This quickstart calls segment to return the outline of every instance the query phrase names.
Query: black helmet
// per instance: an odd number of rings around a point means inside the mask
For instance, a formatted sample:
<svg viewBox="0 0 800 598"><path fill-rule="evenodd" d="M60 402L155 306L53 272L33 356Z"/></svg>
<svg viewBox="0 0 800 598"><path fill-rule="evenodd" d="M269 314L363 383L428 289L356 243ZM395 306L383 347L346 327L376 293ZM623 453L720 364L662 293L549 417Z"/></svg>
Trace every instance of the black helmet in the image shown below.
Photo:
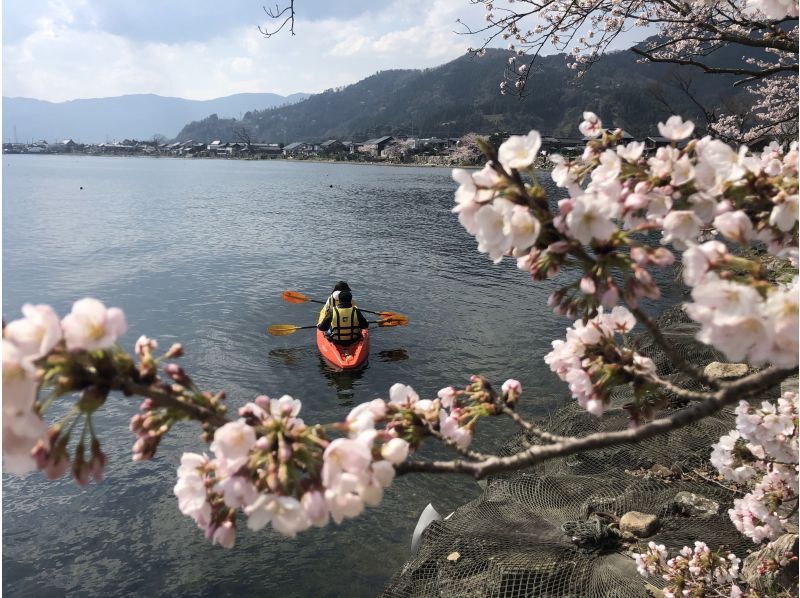
<svg viewBox="0 0 800 598"><path fill-rule="evenodd" d="M352 302L352 293L348 290L344 290L340 292L338 300L339 304L345 306L350 306Z"/></svg>
<svg viewBox="0 0 800 598"><path fill-rule="evenodd" d="M336 291L351 291L350 287L346 281L340 281L338 282L337 282L333 290Z"/></svg>

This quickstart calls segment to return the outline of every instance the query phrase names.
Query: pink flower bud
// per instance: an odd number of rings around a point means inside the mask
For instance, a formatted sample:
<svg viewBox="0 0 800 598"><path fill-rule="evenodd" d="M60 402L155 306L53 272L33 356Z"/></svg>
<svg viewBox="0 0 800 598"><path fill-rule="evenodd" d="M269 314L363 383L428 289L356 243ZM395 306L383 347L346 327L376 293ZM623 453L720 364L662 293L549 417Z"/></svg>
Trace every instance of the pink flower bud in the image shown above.
<svg viewBox="0 0 800 598"><path fill-rule="evenodd" d="M256 405L257 405L263 409L268 410L270 409L270 398L265 395L261 395L256 397L254 401Z"/></svg>
<svg viewBox="0 0 800 598"><path fill-rule="evenodd" d="M547 251L553 254L561 254L566 253L569 249L569 243L565 241L559 241L552 243L547 247Z"/></svg>
<svg viewBox="0 0 800 598"><path fill-rule="evenodd" d="M580 288L583 293L587 295L593 295L596 291L596 286L595 282L593 278L589 276L584 276L580 282Z"/></svg>
<svg viewBox="0 0 800 598"><path fill-rule="evenodd" d="M648 253L644 248L636 246L631 249L631 258L640 266L646 266L649 260Z"/></svg>
<svg viewBox="0 0 800 598"><path fill-rule="evenodd" d="M637 194L645 195L649 193L652 189L652 184L647 181L639 181L634 188L634 192Z"/></svg>
<svg viewBox="0 0 800 598"><path fill-rule="evenodd" d="M666 267L672 265L675 261L675 257L673 253L667 249L662 247L663 248L658 248L652 253L650 257L650 261L655 265L659 267Z"/></svg>
<svg viewBox="0 0 800 598"><path fill-rule="evenodd" d="M566 198L558 201L558 207L561 215L565 216L571 212L574 206L574 200L570 198Z"/></svg>
<svg viewBox="0 0 800 598"><path fill-rule="evenodd" d="M168 350L165 355L166 358L171 359L178 358L184 355L183 347L181 343L174 343Z"/></svg>
<svg viewBox="0 0 800 598"><path fill-rule="evenodd" d="M602 305L607 309L611 309L618 303L619 299L619 293L618 289L616 285L610 277L608 280L608 286L602 295L601 300Z"/></svg>
<svg viewBox="0 0 800 598"><path fill-rule="evenodd" d="M632 193L625 198L624 203L624 207L628 210L632 210L636 211L641 210L647 207L649 203L649 198L645 195L637 193Z"/></svg>
<svg viewBox="0 0 800 598"><path fill-rule="evenodd" d="M512 391L519 395L522 393L521 383L515 379L507 379L503 384L501 388L504 393Z"/></svg>

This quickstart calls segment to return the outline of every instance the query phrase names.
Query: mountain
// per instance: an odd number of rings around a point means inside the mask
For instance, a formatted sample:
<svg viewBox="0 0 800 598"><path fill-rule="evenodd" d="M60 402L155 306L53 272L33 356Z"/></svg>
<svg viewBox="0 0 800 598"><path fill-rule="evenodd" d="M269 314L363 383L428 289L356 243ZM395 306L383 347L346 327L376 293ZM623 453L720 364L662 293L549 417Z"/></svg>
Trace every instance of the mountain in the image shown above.
<svg viewBox="0 0 800 598"><path fill-rule="evenodd" d="M71 138L78 142L86 143L128 139L147 140L158 134L173 138L186 122L216 114L222 117L234 118L254 109L265 109L293 103L309 96L301 93L285 96L269 93L243 93L215 99L199 101L151 94L137 94L106 98L80 99L57 103L21 97L3 97L3 141L25 141L43 139L53 141Z"/></svg>
<svg viewBox="0 0 800 598"><path fill-rule="evenodd" d="M187 124L177 136L178 140L210 141L215 139L234 140L236 129L246 128L254 142L318 141L330 138L363 140L384 135L459 136L468 132L489 133L494 131L525 132L535 127L545 134L560 136L578 136L577 127L584 109L596 112L608 126L620 127L636 136L657 134L655 124L669 115L668 111L655 97L659 92L678 113L703 120L697 108L673 82L673 72L678 69L695 79L693 89L700 99L712 105L719 105L720 95L732 93L732 78L718 75L701 77L698 72L664 64L641 64L630 51L610 53L602 58L578 81L575 71L568 69L563 54L538 58L529 80L525 98L499 95L499 83L511 53L503 50L488 50L484 57L464 56L438 67L422 70L393 70L380 72L352 85L314 95L293 105L248 113L236 120L213 117Z"/></svg>

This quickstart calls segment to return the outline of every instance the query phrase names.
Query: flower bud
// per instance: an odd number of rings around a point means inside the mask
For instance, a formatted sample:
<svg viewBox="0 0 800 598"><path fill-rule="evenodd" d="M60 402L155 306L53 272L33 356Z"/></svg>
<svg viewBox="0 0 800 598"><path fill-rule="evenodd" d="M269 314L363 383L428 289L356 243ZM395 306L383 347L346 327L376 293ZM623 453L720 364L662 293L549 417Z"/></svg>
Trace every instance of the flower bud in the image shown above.
<svg viewBox="0 0 800 598"><path fill-rule="evenodd" d="M178 358L184 355L183 345L179 343L174 343L168 350L165 354L165 358L170 359Z"/></svg>

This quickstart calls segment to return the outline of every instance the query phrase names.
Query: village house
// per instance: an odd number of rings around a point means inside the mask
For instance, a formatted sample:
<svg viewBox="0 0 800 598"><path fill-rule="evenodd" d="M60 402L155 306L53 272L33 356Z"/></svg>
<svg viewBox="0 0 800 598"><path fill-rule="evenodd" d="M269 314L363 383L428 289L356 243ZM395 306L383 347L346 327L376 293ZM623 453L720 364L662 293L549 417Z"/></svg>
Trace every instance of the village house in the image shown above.
<svg viewBox="0 0 800 598"><path fill-rule="evenodd" d="M366 141L358 147L358 152L368 154L374 157L379 157L384 148L394 139L392 136L385 136L372 139Z"/></svg>
<svg viewBox="0 0 800 598"><path fill-rule="evenodd" d="M325 156L332 157L349 153L349 149L341 142L334 139L323 141L319 146L320 148L319 153Z"/></svg>
<svg viewBox="0 0 800 598"><path fill-rule="evenodd" d="M295 157L306 156L313 152L313 145L303 142L293 142L283 148L283 154L286 156L291 156Z"/></svg>

